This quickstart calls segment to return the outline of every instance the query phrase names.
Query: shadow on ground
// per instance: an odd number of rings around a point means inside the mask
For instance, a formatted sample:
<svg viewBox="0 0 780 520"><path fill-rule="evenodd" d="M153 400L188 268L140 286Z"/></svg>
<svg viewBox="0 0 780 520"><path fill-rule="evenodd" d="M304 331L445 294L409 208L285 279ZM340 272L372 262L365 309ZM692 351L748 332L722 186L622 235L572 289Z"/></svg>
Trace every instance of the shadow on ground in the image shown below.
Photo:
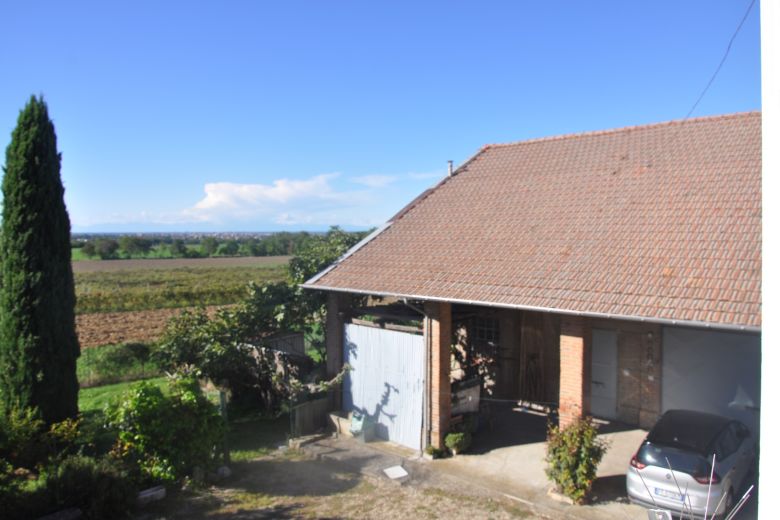
<svg viewBox="0 0 780 520"><path fill-rule="evenodd" d="M557 420L557 416L524 408L513 402L494 401L487 404L488 413L480 418L479 427L473 438L473 444L469 452L473 454L483 454L493 450L512 446L545 442L548 422ZM600 434L614 433L631 430L637 428L615 421L598 421L597 425Z"/></svg>

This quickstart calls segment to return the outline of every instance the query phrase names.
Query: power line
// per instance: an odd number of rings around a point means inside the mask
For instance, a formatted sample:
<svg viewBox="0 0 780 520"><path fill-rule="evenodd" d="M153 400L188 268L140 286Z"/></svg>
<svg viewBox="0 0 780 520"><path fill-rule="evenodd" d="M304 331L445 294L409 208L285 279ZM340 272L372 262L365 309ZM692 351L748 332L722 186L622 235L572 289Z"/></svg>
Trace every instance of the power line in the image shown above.
<svg viewBox="0 0 780 520"><path fill-rule="evenodd" d="M687 120L689 118L705 95L717 76L725 62L728 56L734 41L751 11L756 0L752 0L739 24L731 37L725 52L719 64L705 87L692 107L686 115L683 121Z"/></svg>

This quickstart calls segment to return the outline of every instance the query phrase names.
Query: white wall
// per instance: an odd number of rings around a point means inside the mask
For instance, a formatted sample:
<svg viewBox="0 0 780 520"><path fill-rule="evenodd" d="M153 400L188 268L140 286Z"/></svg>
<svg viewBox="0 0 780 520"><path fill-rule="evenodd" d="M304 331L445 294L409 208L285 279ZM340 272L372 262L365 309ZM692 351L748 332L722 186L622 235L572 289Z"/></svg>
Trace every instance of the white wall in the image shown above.
<svg viewBox="0 0 780 520"><path fill-rule="evenodd" d="M739 419L758 435L761 386L761 360L760 335L675 327L664 327L662 339L662 411L673 409L691 409Z"/></svg>

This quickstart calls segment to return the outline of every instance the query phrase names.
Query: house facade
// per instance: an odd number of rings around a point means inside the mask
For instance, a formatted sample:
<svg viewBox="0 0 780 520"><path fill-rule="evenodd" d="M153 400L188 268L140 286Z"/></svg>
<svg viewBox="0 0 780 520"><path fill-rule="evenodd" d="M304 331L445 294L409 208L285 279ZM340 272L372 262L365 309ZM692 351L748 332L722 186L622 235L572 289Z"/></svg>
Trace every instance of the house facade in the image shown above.
<svg viewBox="0 0 780 520"><path fill-rule="evenodd" d="M461 379L478 378L482 394L488 399L537 403L557 412L562 425L583 414L649 428L663 411L681 407L737 417L758 433L760 408L761 256L761 113L744 113L487 146L409 205L324 272L305 283L305 289L328 291L328 372L335 375L346 361L357 366L336 406L373 412L388 439L403 437L411 447L440 446L453 418L452 385Z"/></svg>

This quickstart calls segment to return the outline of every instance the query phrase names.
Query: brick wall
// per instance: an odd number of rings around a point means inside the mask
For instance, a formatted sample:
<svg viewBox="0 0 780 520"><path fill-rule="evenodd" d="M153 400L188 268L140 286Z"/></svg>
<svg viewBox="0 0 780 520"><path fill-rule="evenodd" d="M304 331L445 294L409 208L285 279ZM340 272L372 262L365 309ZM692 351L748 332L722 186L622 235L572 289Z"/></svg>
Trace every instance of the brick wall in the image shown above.
<svg viewBox="0 0 780 520"><path fill-rule="evenodd" d="M590 363L590 328L587 320L577 316L562 316L560 324L560 383L559 406L559 424L564 427L580 416L589 413Z"/></svg>
<svg viewBox="0 0 780 520"><path fill-rule="evenodd" d="M426 302L425 307L426 318L425 325L429 330L427 336L430 343L431 361L430 390L431 444L438 449L444 447L444 436L448 433L451 413L451 403L450 368L452 332L452 321L451 304L440 302Z"/></svg>

